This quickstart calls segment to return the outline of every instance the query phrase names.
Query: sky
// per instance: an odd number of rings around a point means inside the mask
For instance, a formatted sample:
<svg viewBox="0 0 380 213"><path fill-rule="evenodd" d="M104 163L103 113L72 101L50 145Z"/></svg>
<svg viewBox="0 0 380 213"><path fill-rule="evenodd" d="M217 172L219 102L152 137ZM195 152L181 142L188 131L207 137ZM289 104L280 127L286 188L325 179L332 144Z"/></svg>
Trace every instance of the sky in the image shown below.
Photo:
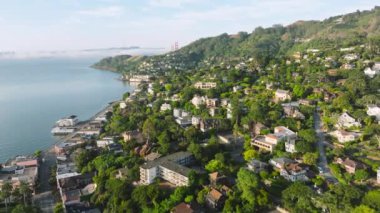
<svg viewBox="0 0 380 213"><path fill-rule="evenodd" d="M343 14L360 10L370 10L376 5L380 5L380 0L0 0L0 51L41 51L76 50L92 48L100 48L134 46L164 48L169 49L174 42L178 41L181 47L199 38L219 35L226 32L232 34L241 31L251 32L258 26L268 27L277 24L287 25L298 20L322 20L331 16Z"/></svg>

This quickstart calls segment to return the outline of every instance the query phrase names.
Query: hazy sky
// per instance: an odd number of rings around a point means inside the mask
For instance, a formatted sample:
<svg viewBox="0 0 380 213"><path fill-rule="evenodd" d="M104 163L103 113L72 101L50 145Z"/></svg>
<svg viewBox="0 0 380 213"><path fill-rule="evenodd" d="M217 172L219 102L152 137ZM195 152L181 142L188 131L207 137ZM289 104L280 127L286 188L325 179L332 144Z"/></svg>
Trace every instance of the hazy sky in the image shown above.
<svg viewBox="0 0 380 213"><path fill-rule="evenodd" d="M168 48L176 41L183 45L201 37L218 35L225 32L234 33L241 31L251 32L257 26L270 26L278 23L286 25L298 20L322 19L333 15L337 15L360 10L371 9L376 5L380 5L380 0L132 0L0 0L0 51L9 51L70 50L88 48L115 47L136 45L144 47L161 47Z"/></svg>

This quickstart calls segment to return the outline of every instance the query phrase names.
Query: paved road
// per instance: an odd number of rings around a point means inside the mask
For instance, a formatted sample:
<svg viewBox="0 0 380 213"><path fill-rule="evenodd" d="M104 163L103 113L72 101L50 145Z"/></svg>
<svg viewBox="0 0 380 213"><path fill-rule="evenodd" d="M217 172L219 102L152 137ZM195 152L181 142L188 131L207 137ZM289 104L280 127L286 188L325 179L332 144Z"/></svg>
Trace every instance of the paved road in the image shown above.
<svg viewBox="0 0 380 213"><path fill-rule="evenodd" d="M48 150L43 153L42 158L43 159L40 165L39 170L39 184L37 188L36 195L33 196L33 200L35 204L39 206L44 213L52 213L56 202L55 198L52 194L52 188L50 184L49 185L49 180L51 173L51 168L56 165L56 157L52 150Z"/></svg>
<svg viewBox="0 0 380 213"><path fill-rule="evenodd" d="M314 128L316 132L317 136L317 144L319 151L318 167L322 168L323 172L324 173L320 174L326 178L330 179L335 182L338 182L336 178L332 175L328 166L328 162L326 157L325 148L325 134L322 130L322 124L319 112L319 106L314 114Z"/></svg>
<svg viewBox="0 0 380 213"><path fill-rule="evenodd" d="M42 212L47 213L53 213L55 204L55 200L53 195L52 195L51 191L48 191L43 193L37 194L33 197L34 203L34 204L39 206L41 208Z"/></svg>

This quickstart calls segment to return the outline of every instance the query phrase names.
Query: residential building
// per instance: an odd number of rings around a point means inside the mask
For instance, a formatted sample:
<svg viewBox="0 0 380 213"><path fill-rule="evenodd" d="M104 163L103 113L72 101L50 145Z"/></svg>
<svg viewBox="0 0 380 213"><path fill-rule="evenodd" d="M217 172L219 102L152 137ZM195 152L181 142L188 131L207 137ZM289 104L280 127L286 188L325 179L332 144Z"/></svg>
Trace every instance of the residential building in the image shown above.
<svg viewBox="0 0 380 213"><path fill-rule="evenodd" d="M155 178L161 178L177 186L187 186L189 182L188 176L191 170L184 166L191 164L193 161L193 155L188 152L179 152L163 157L159 158L154 161L147 162L140 167L140 183L145 184L149 184L153 182Z"/></svg>
<svg viewBox="0 0 380 213"><path fill-rule="evenodd" d="M298 163L287 163L289 164L285 164L285 165L280 171L280 175L282 176L286 179L293 182L298 181L304 181L308 180L308 179L306 175L306 167L305 167Z"/></svg>
<svg viewBox="0 0 380 213"><path fill-rule="evenodd" d="M56 173L57 187L61 197L64 207L67 208L68 206L81 204L82 202L80 198L83 195L81 189L85 189L92 181L92 174L88 173L84 174L80 174L77 169L74 163L66 163L64 164L58 164Z"/></svg>
<svg viewBox="0 0 380 213"><path fill-rule="evenodd" d="M209 208L215 209L219 209L223 206L225 201L225 197L221 192L214 188L212 188L210 192L207 194L206 199L206 203Z"/></svg>
<svg viewBox="0 0 380 213"><path fill-rule="evenodd" d="M226 176L223 175L219 172L212 172L214 173L210 173L209 176L210 185L214 187L216 187L218 185L222 184L223 180L226 179Z"/></svg>
<svg viewBox="0 0 380 213"><path fill-rule="evenodd" d="M171 211L171 213L203 213L203 212L200 207L193 202L192 202L189 204L183 202L175 206Z"/></svg>
<svg viewBox="0 0 380 213"><path fill-rule="evenodd" d="M145 142L142 134L139 130L134 130L130 131L127 131L123 133L122 132L122 136L125 142L132 141L130 140L135 140L139 143L143 143Z"/></svg>
<svg viewBox="0 0 380 213"><path fill-rule="evenodd" d="M199 106L205 104L206 98L202 96L203 97L196 95L195 95L191 101L192 104L197 108L199 108Z"/></svg>
<svg viewBox="0 0 380 213"><path fill-rule="evenodd" d="M219 106L219 99L215 98L206 98L205 103L207 108L214 108Z"/></svg>
<svg viewBox="0 0 380 213"><path fill-rule="evenodd" d="M359 55L355 54L348 54L344 56L344 59L348 61L350 61L357 60L359 57Z"/></svg>
<svg viewBox="0 0 380 213"><path fill-rule="evenodd" d="M255 123L254 125L253 123L253 127L252 131L254 135L260 135L261 131L265 129L268 129L264 124L260 123Z"/></svg>
<svg viewBox="0 0 380 213"><path fill-rule="evenodd" d="M244 141L243 137L236 135L232 134L232 132L223 132L225 133L221 133L217 134L217 136L219 140L220 143L225 144L234 144L243 143Z"/></svg>
<svg viewBox="0 0 380 213"><path fill-rule="evenodd" d="M349 132L344 130L337 130L330 133L330 135L331 135L337 138L337 139L340 143L344 143L356 140L359 138L360 134L360 133L353 132Z"/></svg>
<svg viewBox="0 0 380 213"><path fill-rule="evenodd" d="M70 116L65 118L63 118L61 119L56 122L56 126L61 127L71 127L75 126L78 122L77 116L73 115Z"/></svg>
<svg viewBox="0 0 380 213"><path fill-rule="evenodd" d="M357 127L361 127L361 126L360 122L358 122L352 117L347 113L345 111L338 119L336 126L339 128L344 128Z"/></svg>
<svg viewBox="0 0 380 213"><path fill-rule="evenodd" d="M380 166L377 171L377 183L380 184Z"/></svg>
<svg viewBox="0 0 380 213"><path fill-rule="evenodd" d="M378 70L368 67L364 69L364 74L369 77L372 78L373 78L377 75L380 74L380 69Z"/></svg>
<svg viewBox="0 0 380 213"><path fill-rule="evenodd" d="M160 110L161 112L169 110L171 110L171 105L166 103L165 103L161 105Z"/></svg>
<svg viewBox="0 0 380 213"><path fill-rule="evenodd" d="M192 120L192 125L196 127L199 127L201 120L201 118L197 116L192 116L191 122Z"/></svg>
<svg viewBox="0 0 380 213"><path fill-rule="evenodd" d="M33 191L34 191L36 186L36 182L38 178L38 166L33 166L31 165L27 166L12 165L8 166L5 166L1 168L0 169L0 189L6 183L10 183L13 187L14 189L19 187L20 186L22 182L26 182Z"/></svg>
<svg viewBox="0 0 380 213"><path fill-rule="evenodd" d="M198 82L196 83L195 83L194 87L198 89L211 89L216 87L217 85L217 83L213 82Z"/></svg>
<svg viewBox="0 0 380 213"><path fill-rule="evenodd" d="M214 108L216 107L212 108L209 108L209 113L211 117L215 117L216 116L218 112L218 108Z"/></svg>
<svg viewBox="0 0 380 213"><path fill-rule="evenodd" d="M180 126L185 127L192 125L192 117L188 116L186 117L180 117L175 119L175 122L180 125Z"/></svg>
<svg viewBox="0 0 380 213"><path fill-rule="evenodd" d="M344 63L341 67L343 69L350 70L355 68L355 65L353 64L348 63Z"/></svg>
<svg viewBox="0 0 380 213"><path fill-rule="evenodd" d="M379 120L380 122L380 107L377 105L376 105L370 104L372 105L368 105L367 108L368 108L367 111L367 115L372 116L374 116L378 122Z"/></svg>
<svg viewBox="0 0 380 213"><path fill-rule="evenodd" d="M251 141L251 145L257 147L262 150L268 150L266 151L272 152L273 151L275 146L277 145L278 139L275 135L271 134L270 134L263 136L261 135L257 136Z"/></svg>
<svg viewBox="0 0 380 213"><path fill-rule="evenodd" d="M258 160L252 159L254 160L249 161L247 164L247 166L248 170L249 170L255 173L260 173L258 172L265 171L267 169L268 165L267 163L262 162Z"/></svg>
<svg viewBox="0 0 380 213"><path fill-rule="evenodd" d="M113 137L105 137L102 139L100 139L96 141L97 147L100 148L106 148L110 145L114 143L114 141Z"/></svg>
<svg viewBox="0 0 380 213"><path fill-rule="evenodd" d="M119 108L121 109L125 109L127 106L126 102L122 101L119 103Z"/></svg>
<svg viewBox="0 0 380 213"><path fill-rule="evenodd" d="M129 81L135 83L139 83L150 82L151 78L151 76L149 75L131 75L133 76L129 77Z"/></svg>
<svg viewBox="0 0 380 213"><path fill-rule="evenodd" d="M283 157L279 158L275 158L270 160L269 163L269 164L278 169L282 169L285 168L286 163L287 164L294 163L295 161L291 159Z"/></svg>
<svg viewBox="0 0 380 213"><path fill-rule="evenodd" d="M290 100L291 99L290 92L286 90L277 89L275 93L275 99L274 97L275 102L279 102L287 100Z"/></svg>
<svg viewBox="0 0 380 213"><path fill-rule="evenodd" d="M354 174L357 169L364 169L365 167L365 165L359 162L353 160L349 158L347 158L344 160L343 160L340 158L339 157L336 161L336 162L344 167L347 173Z"/></svg>
<svg viewBox="0 0 380 213"><path fill-rule="evenodd" d="M200 127L199 127L202 132L206 132L211 130L214 129L219 129L224 121L223 119L209 118L205 119L201 119L200 122Z"/></svg>
<svg viewBox="0 0 380 213"><path fill-rule="evenodd" d="M233 92L235 93L241 90L242 88L242 87L238 85L233 87Z"/></svg>
<svg viewBox="0 0 380 213"><path fill-rule="evenodd" d="M305 120L305 116L299 111L297 107L291 106L284 106L283 109L286 116L287 117L289 117L303 120L304 118Z"/></svg>

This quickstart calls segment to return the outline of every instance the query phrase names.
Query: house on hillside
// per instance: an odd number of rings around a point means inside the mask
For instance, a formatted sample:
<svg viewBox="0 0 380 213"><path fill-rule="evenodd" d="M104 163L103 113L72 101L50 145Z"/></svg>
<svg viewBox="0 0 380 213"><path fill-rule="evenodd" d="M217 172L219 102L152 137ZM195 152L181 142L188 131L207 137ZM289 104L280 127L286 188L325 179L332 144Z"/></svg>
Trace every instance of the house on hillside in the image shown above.
<svg viewBox="0 0 380 213"><path fill-rule="evenodd" d="M258 160L252 159L254 160L249 161L247 164L247 166L248 170L249 170L255 173L260 173L258 172L265 171L267 169L268 165L267 163L262 162Z"/></svg>
<svg viewBox="0 0 380 213"><path fill-rule="evenodd" d="M217 85L217 83L213 82L198 82L194 84L194 86L195 88L205 90L215 88Z"/></svg>
<svg viewBox="0 0 380 213"><path fill-rule="evenodd" d="M337 139L340 143L344 143L356 140L359 138L360 134L360 133L353 132L349 132L344 130L337 130L330 133L330 135L331 135L337 138Z"/></svg>
<svg viewBox="0 0 380 213"><path fill-rule="evenodd" d="M295 161L291 159L284 157L280 157L282 158L276 158L270 159L269 164L273 166L273 167L277 169L282 169L286 167L284 166L291 163L295 163Z"/></svg>
<svg viewBox="0 0 380 213"><path fill-rule="evenodd" d="M275 102L279 102L287 100L290 100L291 99L290 92L286 90L277 89L275 93L275 97L274 98Z"/></svg>
<svg viewBox="0 0 380 213"><path fill-rule="evenodd" d="M169 110L171 110L171 105L166 103L165 103L161 105L160 110L162 112Z"/></svg>
<svg viewBox="0 0 380 213"><path fill-rule="evenodd" d="M212 188L210 192L207 194L206 199L206 203L209 208L214 209L219 209L223 206L225 201L225 197L221 192L214 188Z"/></svg>
<svg viewBox="0 0 380 213"><path fill-rule="evenodd" d="M377 105L375 105L371 104L373 105L368 105L367 108L368 108L367 111L367 115L372 116L373 116L377 119L376 120L380 122L380 107Z"/></svg>
<svg viewBox="0 0 380 213"><path fill-rule="evenodd" d="M341 128L359 127L361 127L361 126L360 122L358 122L352 117L347 113L345 111L338 119L336 126L336 127Z"/></svg>
<svg viewBox="0 0 380 213"><path fill-rule="evenodd" d="M357 161L353 160L349 158L347 158L344 160L340 158L338 158L335 162L341 165L345 168L346 172L351 173L349 174L354 174L356 170L360 169L364 169L366 168L365 165Z"/></svg>
<svg viewBox="0 0 380 213"><path fill-rule="evenodd" d="M286 179L293 182L298 181L307 181L308 179L308 177L306 175L307 171L307 167L298 163L287 163L289 164L285 164L285 165L280 171L280 175L284 177Z"/></svg>

